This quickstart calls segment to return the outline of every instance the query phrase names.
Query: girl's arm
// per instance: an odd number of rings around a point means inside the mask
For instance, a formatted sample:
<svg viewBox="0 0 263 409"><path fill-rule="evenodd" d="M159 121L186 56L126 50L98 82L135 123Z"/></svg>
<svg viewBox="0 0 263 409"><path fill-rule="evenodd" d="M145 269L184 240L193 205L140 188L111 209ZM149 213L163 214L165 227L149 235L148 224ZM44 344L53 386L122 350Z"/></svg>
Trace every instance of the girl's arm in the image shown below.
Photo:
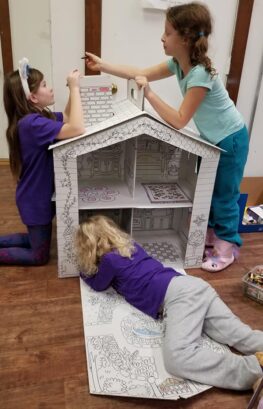
<svg viewBox="0 0 263 409"><path fill-rule="evenodd" d="M69 115L70 111L70 94L65 108L64 110L63 117L63 119L64 123L68 122Z"/></svg>
<svg viewBox="0 0 263 409"><path fill-rule="evenodd" d="M81 278L92 288L97 291L102 291L107 289L111 284L115 275L115 271L113 266L111 265L110 260L107 259L107 256L104 255L100 263L99 264L97 273L94 276L90 277L85 276L83 273L80 273Z"/></svg>
<svg viewBox="0 0 263 409"><path fill-rule="evenodd" d="M80 95L79 86L79 81L80 73L78 70L74 70L74 71L70 73L67 79L67 83L69 88L69 99L65 110L66 116L66 121L62 127L56 139L60 140L69 138L77 136L85 132L83 114Z"/></svg>
<svg viewBox="0 0 263 409"><path fill-rule="evenodd" d="M181 105L178 110L175 109L166 103L155 93L150 88L146 77L139 76L135 78L138 85L144 88L144 93L146 98L161 118L175 128L180 129L186 126L187 124L192 118L198 108L204 99L208 90L207 88L203 87L193 87L188 90L185 95Z"/></svg>
<svg viewBox="0 0 263 409"><path fill-rule="evenodd" d="M142 69L136 67L123 65L118 65L109 63L104 61L100 58L92 53L86 52L86 62L87 68L93 71L99 71L103 72L120 77L128 79L133 79L139 75L146 76L149 81L153 81L165 78L174 75L168 68L167 63L165 62L148 68Z"/></svg>

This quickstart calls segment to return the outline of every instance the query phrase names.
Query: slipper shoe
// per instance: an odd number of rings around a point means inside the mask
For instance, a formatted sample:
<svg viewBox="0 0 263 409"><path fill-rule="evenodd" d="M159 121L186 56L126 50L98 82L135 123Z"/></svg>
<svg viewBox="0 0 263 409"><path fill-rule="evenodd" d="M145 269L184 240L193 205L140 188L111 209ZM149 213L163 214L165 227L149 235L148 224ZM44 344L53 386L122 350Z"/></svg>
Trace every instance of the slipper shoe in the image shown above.
<svg viewBox="0 0 263 409"><path fill-rule="evenodd" d="M204 250L203 257L203 262L209 257L213 256L212 255L213 248L212 247L208 247L206 246Z"/></svg>
<svg viewBox="0 0 263 409"><path fill-rule="evenodd" d="M226 268L234 262L235 258L233 254L232 255L231 257L214 256L210 256L206 258L202 264L201 268L204 270L211 272L217 272L221 271Z"/></svg>

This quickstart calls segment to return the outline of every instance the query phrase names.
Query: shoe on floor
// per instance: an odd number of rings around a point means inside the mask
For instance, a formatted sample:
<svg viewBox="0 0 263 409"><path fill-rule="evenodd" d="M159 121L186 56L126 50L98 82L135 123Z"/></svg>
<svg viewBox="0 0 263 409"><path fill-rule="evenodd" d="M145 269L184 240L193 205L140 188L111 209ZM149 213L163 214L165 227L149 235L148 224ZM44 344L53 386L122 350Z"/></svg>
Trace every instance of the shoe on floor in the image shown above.
<svg viewBox="0 0 263 409"><path fill-rule="evenodd" d="M204 270L211 272L217 272L221 271L226 268L233 263L235 259L234 255L230 256L232 257L212 256L208 256L203 262L201 268Z"/></svg>
<svg viewBox="0 0 263 409"><path fill-rule="evenodd" d="M233 263L235 259L234 250L235 244L216 238L213 249L211 253L205 252L206 256L202 264L201 268L207 271L212 272L217 272L221 271L226 268Z"/></svg>

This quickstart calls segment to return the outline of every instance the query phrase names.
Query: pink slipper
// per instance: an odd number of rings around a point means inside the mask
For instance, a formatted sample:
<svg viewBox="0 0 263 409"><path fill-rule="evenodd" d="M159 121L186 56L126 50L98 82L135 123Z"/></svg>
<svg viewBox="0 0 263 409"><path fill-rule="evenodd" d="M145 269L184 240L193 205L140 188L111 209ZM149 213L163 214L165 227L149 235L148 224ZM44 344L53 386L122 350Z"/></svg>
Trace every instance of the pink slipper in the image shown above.
<svg viewBox="0 0 263 409"><path fill-rule="evenodd" d="M233 263L235 259L235 253L234 255L235 248L235 244L216 238L213 250L209 253L206 252L206 257L203 262L201 267L205 270L211 272L216 272L221 271L226 268Z"/></svg>
<svg viewBox="0 0 263 409"><path fill-rule="evenodd" d="M234 262L235 258L233 254L232 255L231 257L213 256L208 256L203 262L201 268L207 271L212 272L216 272L221 271L226 268Z"/></svg>

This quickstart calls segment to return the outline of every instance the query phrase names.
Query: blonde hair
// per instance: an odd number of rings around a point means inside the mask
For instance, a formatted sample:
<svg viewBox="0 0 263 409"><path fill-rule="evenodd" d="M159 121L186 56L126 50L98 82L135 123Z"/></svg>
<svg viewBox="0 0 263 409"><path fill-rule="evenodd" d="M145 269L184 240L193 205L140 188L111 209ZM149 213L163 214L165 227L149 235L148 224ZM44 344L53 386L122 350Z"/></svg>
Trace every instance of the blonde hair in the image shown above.
<svg viewBox="0 0 263 409"><path fill-rule="evenodd" d="M92 276L96 274L98 270L98 265L102 256L107 253L116 250L121 256L130 258L135 249L133 242L130 236L124 232L116 225L114 221L107 217L102 215L96 215L89 218L78 227L76 234L75 243L77 256L80 269L87 276Z"/></svg>

